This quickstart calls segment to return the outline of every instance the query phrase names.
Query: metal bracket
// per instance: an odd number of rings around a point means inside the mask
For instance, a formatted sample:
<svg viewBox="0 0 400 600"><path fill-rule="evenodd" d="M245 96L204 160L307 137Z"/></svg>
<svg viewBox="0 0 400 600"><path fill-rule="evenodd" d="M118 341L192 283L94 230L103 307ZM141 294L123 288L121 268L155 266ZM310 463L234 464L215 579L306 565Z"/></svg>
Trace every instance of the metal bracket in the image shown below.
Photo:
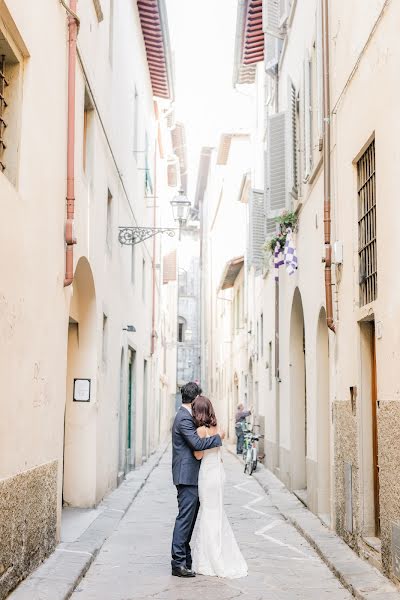
<svg viewBox="0 0 400 600"><path fill-rule="evenodd" d="M142 242L148 239L153 237L159 233L166 234L171 237L174 237L176 229L172 228L164 228L142 227L123 227L119 226L119 233L118 237L119 241L122 245L134 245Z"/></svg>

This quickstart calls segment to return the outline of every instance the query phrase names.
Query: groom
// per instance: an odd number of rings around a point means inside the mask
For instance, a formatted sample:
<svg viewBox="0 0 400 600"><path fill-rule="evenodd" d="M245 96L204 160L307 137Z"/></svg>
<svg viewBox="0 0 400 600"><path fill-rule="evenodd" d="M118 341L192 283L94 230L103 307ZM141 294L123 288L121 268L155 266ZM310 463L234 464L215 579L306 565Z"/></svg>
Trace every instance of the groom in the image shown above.
<svg viewBox="0 0 400 600"><path fill-rule="evenodd" d="M200 505L198 495L198 479L200 463L194 456L193 451L201 451L223 445L221 439L224 435L217 435L207 438L200 438L197 433L196 426L192 417L191 403L203 392L197 383L189 382L181 388L182 404L176 415L172 429L173 458L172 463L173 482L177 489L177 493L179 513L176 519L173 535L172 546L172 575L183 577L194 577L195 573L191 570L192 560L190 542Z"/></svg>

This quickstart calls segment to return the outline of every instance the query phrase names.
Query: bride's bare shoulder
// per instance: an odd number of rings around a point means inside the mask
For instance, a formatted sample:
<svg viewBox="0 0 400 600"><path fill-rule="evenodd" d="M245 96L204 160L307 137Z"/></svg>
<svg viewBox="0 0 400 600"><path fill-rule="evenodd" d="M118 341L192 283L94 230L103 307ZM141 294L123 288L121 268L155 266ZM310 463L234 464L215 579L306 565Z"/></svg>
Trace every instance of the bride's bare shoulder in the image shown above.
<svg viewBox="0 0 400 600"><path fill-rule="evenodd" d="M207 433L206 427L204 426L200 426L202 427L197 428L197 432L199 436L199 437L204 438L206 437Z"/></svg>

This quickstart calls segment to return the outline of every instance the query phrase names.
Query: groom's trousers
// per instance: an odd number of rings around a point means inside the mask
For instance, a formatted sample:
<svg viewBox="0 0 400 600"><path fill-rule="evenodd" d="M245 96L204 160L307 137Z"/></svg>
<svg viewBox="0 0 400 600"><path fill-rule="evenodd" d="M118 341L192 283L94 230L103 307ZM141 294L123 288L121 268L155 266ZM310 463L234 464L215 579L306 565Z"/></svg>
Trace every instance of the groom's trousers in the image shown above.
<svg viewBox="0 0 400 600"><path fill-rule="evenodd" d="M179 514L176 519L173 535L172 546L172 559L171 563L173 568L184 566L191 569L192 563L192 559L190 546L190 542L200 506L198 494L198 486L190 485L177 485L177 493Z"/></svg>

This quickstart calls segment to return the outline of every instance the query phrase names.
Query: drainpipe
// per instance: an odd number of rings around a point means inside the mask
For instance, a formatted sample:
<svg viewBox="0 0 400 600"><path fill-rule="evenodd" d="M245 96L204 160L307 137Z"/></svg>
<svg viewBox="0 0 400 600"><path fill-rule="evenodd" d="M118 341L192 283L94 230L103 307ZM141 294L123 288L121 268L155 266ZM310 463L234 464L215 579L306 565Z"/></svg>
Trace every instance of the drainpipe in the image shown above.
<svg viewBox="0 0 400 600"><path fill-rule="evenodd" d="M70 6L68 7L63 0L61 2L68 12L68 28L69 32L68 43L68 113L67 136L67 189L66 200L67 216L65 228L66 257L64 287L69 286L73 281L73 245L77 243L73 232L74 224L74 206L75 202L74 175L75 142L75 91L76 69L77 43L77 36L79 24L79 20L76 14L77 0L70 0Z"/></svg>
<svg viewBox="0 0 400 600"><path fill-rule="evenodd" d="M324 123L323 146L324 186L324 233L325 255L324 259L325 265L325 287L326 303L327 325L330 330L335 332L335 325L333 317L332 286L332 257L331 234L331 175L330 152L330 128L331 130L329 71L329 39L328 0L322 0L322 21L323 81L323 107Z"/></svg>

